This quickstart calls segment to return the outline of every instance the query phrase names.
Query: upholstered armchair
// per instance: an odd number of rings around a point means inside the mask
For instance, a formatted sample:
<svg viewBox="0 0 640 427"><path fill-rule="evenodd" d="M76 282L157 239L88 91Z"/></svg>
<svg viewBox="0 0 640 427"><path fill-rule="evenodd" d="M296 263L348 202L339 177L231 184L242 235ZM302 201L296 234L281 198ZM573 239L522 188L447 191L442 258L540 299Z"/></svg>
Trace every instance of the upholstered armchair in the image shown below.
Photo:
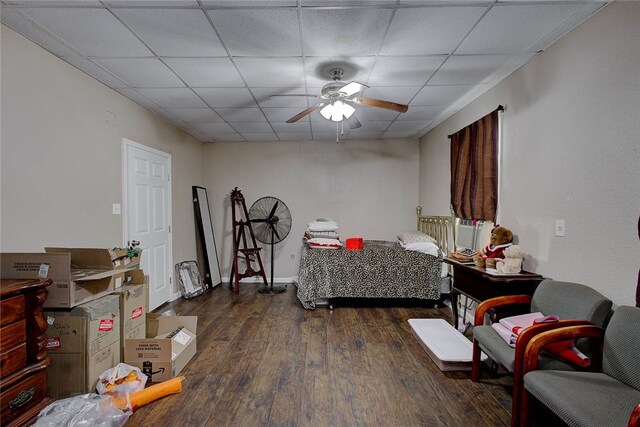
<svg viewBox="0 0 640 427"><path fill-rule="evenodd" d="M640 427L640 307L622 306L616 309L605 330L599 327L586 325L560 328L542 333L532 338L526 349L523 372L525 392L522 397L520 421L521 426L528 426L530 422L530 400L532 396L548 408L569 426L599 427L603 426L614 427ZM573 339L585 336L594 342L592 356L592 371L588 372L545 370L538 370L540 352L543 347L559 340Z"/></svg>
<svg viewBox="0 0 640 427"><path fill-rule="evenodd" d="M472 369L471 378L474 382L479 380L481 365L481 351L485 352L489 358L496 362L513 375L512 426L519 425L520 396L523 392L522 377L522 369L524 361L524 352L528 343L536 334L559 327L583 324L594 324L602 327L610 314L612 302L598 292L586 286L577 283L557 281L546 279L541 282L532 296L520 295L498 297L484 301L476 308L473 335ZM504 309L512 305L529 306L529 312L540 312L546 315L557 315L561 319L557 322L536 324L525 329L518 335L515 348L509 346L503 338L489 325L484 324L486 311ZM542 354L539 368L547 369L572 370L576 367L567 362ZM588 353L588 348L581 343L577 346L584 352Z"/></svg>

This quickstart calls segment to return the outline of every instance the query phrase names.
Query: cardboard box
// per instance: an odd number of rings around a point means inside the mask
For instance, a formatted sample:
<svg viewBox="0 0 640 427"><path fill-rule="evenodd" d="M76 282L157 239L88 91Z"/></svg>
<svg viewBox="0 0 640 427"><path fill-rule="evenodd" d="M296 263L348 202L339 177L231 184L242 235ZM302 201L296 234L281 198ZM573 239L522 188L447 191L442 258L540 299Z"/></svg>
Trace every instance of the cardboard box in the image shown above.
<svg viewBox="0 0 640 427"><path fill-rule="evenodd" d="M68 310L46 310L44 313L48 323L47 336L47 354L53 361L47 369L48 396L57 399L85 393L94 392L100 374L118 364L121 359L119 295L108 295Z"/></svg>
<svg viewBox="0 0 640 427"><path fill-rule="evenodd" d="M0 271L0 277L10 279L25 279L48 278L53 279L53 284L48 287L48 297L44 304L45 308L71 308L110 293L114 289L117 271L111 268L110 256L107 249L79 249L69 250L58 248L48 248L48 253L0 253L1 266Z"/></svg>
<svg viewBox="0 0 640 427"><path fill-rule="evenodd" d="M159 335L154 338L136 339L129 339L125 341L125 363L140 368L149 378L150 382L161 382L169 379L179 374L196 352L196 338L197 316L155 316L151 323L157 323Z"/></svg>
<svg viewBox="0 0 640 427"><path fill-rule="evenodd" d="M121 359L124 360L124 343L126 339L142 338L146 338L146 314L148 310L147 292L145 288L149 284L145 283L145 277L142 270L133 270L130 272L122 273L124 285L116 289L113 294L119 296L120 314L120 321Z"/></svg>
<svg viewBox="0 0 640 427"><path fill-rule="evenodd" d="M125 249L110 249L109 252L111 259L113 269L127 269L135 267L140 265L140 263L142 252L138 253L133 257L129 257L129 251Z"/></svg>

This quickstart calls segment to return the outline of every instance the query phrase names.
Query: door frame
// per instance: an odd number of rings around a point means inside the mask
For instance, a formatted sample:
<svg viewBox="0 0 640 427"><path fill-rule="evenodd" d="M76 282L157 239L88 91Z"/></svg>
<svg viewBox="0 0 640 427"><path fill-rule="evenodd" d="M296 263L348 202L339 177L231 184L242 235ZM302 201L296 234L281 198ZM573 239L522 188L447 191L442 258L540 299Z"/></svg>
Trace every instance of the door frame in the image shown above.
<svg viewBox="0 0 640 427"><path fill-rule="evenodd" d="M128 175L129 165L127 153L128 147L133 147L153 153L167 159L169 182L168 189L167 224L169 228L168 251L168 259L167 265L169 269L168 273L170 288L167 302L173 301L177 294L174 290L173 255L173 238L172 215L172 155L151 147L144 145L123 137L122 140L122 154L123 164L122 175L123 179L122 183L123 187L122 214L123 229L122 238L123 247L126 247L127 242L131 240L129 237L129 225L128 186L129 182Z"/></svg>

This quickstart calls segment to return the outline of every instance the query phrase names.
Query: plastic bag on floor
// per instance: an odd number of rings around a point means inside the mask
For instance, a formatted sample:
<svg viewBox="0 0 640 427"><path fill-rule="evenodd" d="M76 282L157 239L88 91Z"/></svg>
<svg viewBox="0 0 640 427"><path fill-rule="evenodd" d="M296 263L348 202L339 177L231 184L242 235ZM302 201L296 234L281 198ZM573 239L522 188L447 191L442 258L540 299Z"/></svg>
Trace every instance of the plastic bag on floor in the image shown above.
<svg viewBox="0 0 640 427"><path fill-rule="evenodd" d="M46 407L40 412L36 421L33 427L120 427L124 425L132 414L130 411L125 412L111 405L110 401L103 399L100 395L93 393L80 395L56 401Z"/></svg>
<svg viewBox="0 0 640 427"><path fill-rule="evenodd" d="M100 395L109 395L113 397L123 397L136 391L144 389L147 381L147 376L143 374L139 368L123 363L119 363L113 368L107 370L100 375L96 389Z"/></svg>
<svg viewBox="0 0 640 427"><path fill-rule="evenodd" d="M195 261L184 261L175 265L175 271L177 279L180 284L182 297L186 299L189 299L202 294L205 290L203 282L201 278L197 264Z"/></svg>

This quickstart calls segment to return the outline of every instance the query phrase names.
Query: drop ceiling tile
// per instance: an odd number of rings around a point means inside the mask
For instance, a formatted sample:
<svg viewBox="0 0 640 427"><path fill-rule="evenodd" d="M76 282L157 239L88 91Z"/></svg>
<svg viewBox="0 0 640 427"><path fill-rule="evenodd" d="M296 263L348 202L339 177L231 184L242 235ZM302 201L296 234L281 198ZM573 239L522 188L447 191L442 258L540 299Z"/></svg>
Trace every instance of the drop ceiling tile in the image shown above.
<svg viewBox="0 0 640 427"><path fill-rule="evenodd" d="M456 51L457 54L519 53L528 51L535 43L557 27L564 21L576 13L582 5L570 4L503 5L498 4L487 13Z"/></svg>
<svg viewBox="0 0 640 427"><path fill-rule="evenodd" d="M335 130L332 132L318 132L314 131L313 134L313 140L316 141L331 141L336 142L336 135ZM339 137L342 139L342 136Z"/></svg>
<svg viewBox="0 0 640 427"><path fill-rule="evenodd" d="M236 7L259 7L282 6L296 6L296 0L202 0L203 5L208 6L223 6L227 7L231 6Z"/></svg>
<svg viewBox="0 0 640 427"><path fill-rule="evenodd" d="M187 122L197 123L201 123L222 122L222 118L211 109L209 108L174 108L167 110L178 118Z"/></svg>
<svg viewBox="0 0 640 427"><path fill-rule="evenodd" d="M415 131L388 131L384 133L383 134L382 138L389 139L406 139L404 138L416 139L420 137L422 133Z"/></svg>
<svg viewBox="0 0 640 427"><path fill-rule="evenodd" d="M413 57L379 57L373 69L369 82L372 87L385 85L386 86L423 86L443 62L446 58L446 56L435 55L437 56Z"/></svg>
<svg viewBox="0 0 640 427"><path fill-rule="evenodd" d="M430 121L434 119L447 108L443 106L410 106L407 112L400 114L396 120L397 121L408 121L419 120Z"/></svg>
<svg viewBox="0 0 640 427"><path fill-rule="evenodd" d="M236 131L229 124L222 122L218 123L192 123L191 126L198 131L206 135L213 133L233 133Z"/></svg>
<svg viewBox="0 0 640 427"><path fill-rule="evenodd" d="M154 58L96 58L94 61L119 78L129 84L129 86L141 88L146 87L183 87L185 86L176 75L159 60Z"/></svg>
<svg viewBox="0 0 640 427"><path fill-rule="evenodd" d="M306 57L304 65L307 88L315 87L319 88L332 81L330 71L335 68L339 68L343 70L343 74L342 81L346 82L355 81L366 84L375 59L373 56L366 57L360 56L349 57L348 60L343 57L335 56L324 56L320 57ZM320 90L318 89L314 94L319 94Z"/></svg>
<svg viewBox="0 0 640 427"><path fill-rule="evenodd" d="M268 133L273 131L269 123L265 121L259 122L228 122L237 131L241 133Z"/></svg>
<svg viewBox="0 0 640 427"><path fill-rule="evenodd" d="M207 11L227 48L232 56L301 56L300 32L298 22L297 11L293 9L217 9Z"/></svg>
<svg viewBox="0 0 640 427"><path fill-rule="evenodd" d="M300 87L305 85L304 72L301 58L236 58L235 61L241 74L249 87Z"/></svg>
<svg viewBox="0 0 640 427"><path fill-rule="evenodd" d="M354 130L350 130L348 134L346 135L346 139L355 140L366 140L377 139L382 138L383 132L378 132L364 131L360 129L356 129Z"/></svg>
<svg viewBox="0 0 640 427"><path fill-rule="evenodd" d="M141 37L158 56L192 57L201 56L227 56L226 52L223 46L202 10L170 9L160 9L147 8L143 9L116 9L115 11L133 31Z"/></svg>
<svg viewBox="0 0 640 427"><path fill-rule="evenodd" d="M12 1L5 1L5 3L12 5L28 5L32 7L39 6L45 7L64 6L102 6L98 0L34 0L14 0Z"/></svg>
<svg viewBox="0 0 640 427"><path fill-rule="evenodd" d="M65 57L64 60L104 84L112 88L123 88L128 87L127 83L122 81L86 58L74 57Z"/></svg>
<svg viewBox="0 0 640 427"><path fill-rule="evenodd" d="M106 3L112 6L119 7L140 7L142 3L145 7L152 6L173 7L175 6L180 7L199 6L197 0L144 0L144 4L139 0L107 0Z"/></svg>
<svg viewBox="0 0 640 427"><path fill-rule="evenodd" d="M134 89L126 88L117 88L115 90L127 98L140 105L143 107L151 110L159 108L158 104L155 103Z"/></svg>
<svg viewBox="0 0 640 427"><path fill-rule="evenodd" d="M241 135L248 141L262 142L263 141L277 141L279 140L277 135L276 134L272 132L268 133L253 133L241 132Z"/></svg>
<svg viewBox="0 0 640 427"><path fill-rule="evenodd" d="M215 142L226 142L245 141L244 137L237 133L225 133L212 132L203 134L207 137L207 139L211 140Z"/></svg>
<svg viewBox="0 0 640 427"><path fill-rule="evenodd" d="M381 55L413 55L450 54L485 11L486 7L432 7L397 9L387 35L380 51Z"/></svg>
<svg viewBox="0 0 640 427"><path fill-rule="evenodd" d="M393 131L419 131L426 127L430 120L414 120L412 121L396 121L391 124L386 132Z"/></svg>
<svg viewBox="0 0 640 427"><path fill-rule="evenodd" d="M311 130L310 126L310 122L308 120L304 121L303 120L293 123L279 122L271 121L270 123L275 132L279 133L307 133Z"/></svg>
<svg viewBox="0 0 640 427"><path fill-rule="evenodd" d="M395 5L396 1L394 0L301 0L302 6L312 6L335 7L358 6L360 7L369 5L372 6L390 6Z"/></svg>
<svg viewBox="0 0 640 427"><path fill-rule="evenodd" d="M142 88L137 90L151 100L161 105L165 108L191 108L206 107L206 105L192 90L185 88Z"/></svg>
<svg viewBox="0 0 640 427"><path fill-rule="evenodd" d="M391 101L394 102L408 104L411 99L416 95L421 88L420 86L406 87L382 87L374 86L364 91L363 96L373 98Z"/></svg>
<svg viewBox="0 0 640 427"><path fill-rule="evenodd" d="M243 108L241 107L258 108L250 92L245 88L197 88L193 90L199 95L211 106L215 108L219 107L226 108Z"/></svg>
<svg viewBox="0 0 640 427"><path fill-rule="evenodd" d="M277 134L280 140L283 141L305 141L312 140L312 136L310 132L306 133L294 133L278 132Z"/></svg>
<svg viewBox="0 0 640 427"><path fill-rule="evenodd" d="M22 12L59 37L75 49L87 56L120 57L149 56L152 54L133 34L106 9L84 8L24 8Z"/></svg>
<svg viewBox="0 0 640 427"><path fill-rule="evenodd" d="M265 116L259 108L250 108L245 107L241 108L216 108L216 112L225 120L231 122L238 122L242 121L247 122L257 122L261 121L266 122Z"/></svg>
<svg viewBox="0 0 640 427"><path fill-rule="evenodd" d="M306 9L302 8L303 38L304 42L303 53L307 56L359 56L376 54L381 43L384 32L380 30L386 28L392 13L391 9L366 8L336 9Z"/></svg>
<svg viewBox="0 0 640 427"><path fill-rule="evenodd" d="M251 91L261 107L298 107L302 110L308 106L308 102L316 102L316 99L312 97L298 96L277 96L273 97L270 95L302 94L306 93L305 87L295 88L284 88L251 88Z"/></svg>
<svg viewBox="0 0 640 427"><path fill-rule="evenodd" d="M392 122L393 121L361 121L362 125L362 127L354 130L361 130L381 132L386 130Z"/></svg>
<svg viewBox="0 0 640 427"><path fill-rule="evenodd" d="M434 86L429 85L423 88L410 103L410 108L416 105L429 106L446 106L451 104L468 92L473 89L474 86L470 85L456 85Z"/></svg>
<svg viewBox="0 0 640 427"><path fill-rule="evenodd" d="M245 85L233 64L229 58L165 58L165 63L191 87L245 87Z"/></svg>
<svg viewBox="0 0 640 427"><path fill-rule="evenodd" d="M514 55L469 55L467 56L451 56L436 73L429 83L435 85L459 85L484 83L490 75L494 73L518 57Z"/></svg>
<svg viewBox="0 0 640 427"><path fill-rule="evenodd" d="M80 54L67 46L29 19L22 14L17 9L9 8L3 8L0 14L0 21L4 24L31 40L50 52L57 56L65 56L69 57L78 55Z"/></svg>
<svg viewBox="0 0 640 427"><path fill-rule="evenodd" d="M324 119L323 121L312 121L311 124L312 131L314 132L331 132L336 133L336 126L337 122L332 121ZM345 122L345 132L348 128ZM338 126L338 133L340 129ZM337 125L340 126L340 124Z"/></svg>
<svg viewBox="0 0 640 427"><path fill-rule="evenodd" d="M305 109L295 108L263 108L262 110L267 118L271 122L285 122ZM310 116L307 116L299 120L298 122L308 121ZM317 113L315 111L312 115Z"/></svg>

